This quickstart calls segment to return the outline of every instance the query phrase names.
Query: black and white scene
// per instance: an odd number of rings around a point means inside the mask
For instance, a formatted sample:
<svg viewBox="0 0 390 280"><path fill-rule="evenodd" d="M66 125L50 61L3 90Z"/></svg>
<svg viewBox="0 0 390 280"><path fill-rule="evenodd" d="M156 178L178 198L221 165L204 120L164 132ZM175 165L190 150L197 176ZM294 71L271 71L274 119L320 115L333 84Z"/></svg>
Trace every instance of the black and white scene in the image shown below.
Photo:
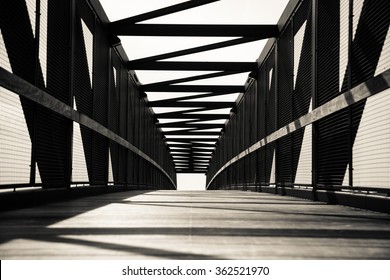
<svg viewBox="0 0 390 280"><path fill-rule="evenodd" d="M179 260L251 260L361 260L390 261L390 0L23 0L0 0L0 260L129 260L160 261ZM259 266L245 269L248 275L271 275L277 268ZM239 275L231 268L222 270L222 275ZM123 275L134 273L130 267L124 266Z"/></svg>

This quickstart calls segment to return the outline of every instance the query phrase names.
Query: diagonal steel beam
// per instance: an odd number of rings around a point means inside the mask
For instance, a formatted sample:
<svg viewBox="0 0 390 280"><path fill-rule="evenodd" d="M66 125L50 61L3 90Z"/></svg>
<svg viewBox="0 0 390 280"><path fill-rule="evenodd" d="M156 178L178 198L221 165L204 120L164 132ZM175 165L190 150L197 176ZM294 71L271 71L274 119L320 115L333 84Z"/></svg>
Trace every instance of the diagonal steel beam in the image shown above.
<svg viewBox="0 0 390 280"><path fill-rule="evenodd" d="M203 108L202 108L199 108L195 109L181 110L177 111L168 113L161 113L158 115L162 115L163 118L165 115L166 114L174 113L183 114L187 114L198 113L203 114L201 113L208 110Z"/></svg>
<svg viewBox="0 0 390 280"><path fill-rule="evenodd" d="M179 83L189 82L194 81L212 78L224 76L237 74L242 73L247 71L224 71L220 72L201 75L194 76L178 79L171 80L160 82L143 85L146 86L164 86Z"/></svg>
<svg viewBox="0 0 390 280"><path fill-rule="evenodd" d="M200 94L196 95L184 96L185 97L172 98L160 100L158 101L177 101L175 102L190 100L203 98L210 97L220 96L223 95L229 94L231 93L219 92L211 92L213 93ZM181 110L180 112L182 112Z"/></svg>
<svg viewBox="0 0 390 280"><path fill-rule="evenodd" d="M181 3L167 7L156 10L131 17L116 21L109 24L109 28L112 33L116 33L117 31L135 23L155 18L182 11L196 7L218 1L220 0L192 0L194 1L189 1Z"/></svg>
<svg viewBox="0 0 390 280"><path fill-rule="evenodd" d="M256 37L244 37L242 38L234 39L216 43L210 44L205 45L197 47L181 50L167 53L153 56L139 59L130 61L132 63L143 63L150 62L182 56L217 49L246 43L255 41L260 40L262 40Z"/></svg>

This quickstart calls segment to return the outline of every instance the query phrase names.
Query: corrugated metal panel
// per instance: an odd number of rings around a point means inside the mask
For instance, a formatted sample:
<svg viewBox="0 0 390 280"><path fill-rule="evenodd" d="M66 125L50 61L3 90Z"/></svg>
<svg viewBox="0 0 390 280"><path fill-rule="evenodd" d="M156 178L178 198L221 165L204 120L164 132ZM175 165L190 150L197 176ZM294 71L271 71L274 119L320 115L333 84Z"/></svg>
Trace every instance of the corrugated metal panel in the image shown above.
<svg viewBox="0 0 390 280"><path fill-rule="evenodd" d="M272 157L272 163L270 173L269 181L270 185L275 185L276 181L276 171L275 152L274 150Z"/></svg>
<svg viewBox="0 0 390 280"><path fill-rule="evenodd" d="M361 11L359 21L354 23L354 28L356 28L356 34L354 37L352 52L353 59L352 60L352 86L355 86L365 81L370 78L375 74L382 51L383 47L389 28L390 1L364 1Z"/></svg>
<svg viewBox="0 0 390 280"><path fill-rule="evenodd" d="M119 88L119 123L118 121L119 129L119 134L122 138L127 139L127 113L128 104L127 106L128 98L128 75L126 69L121 65L120 71L117 73L120 79ZM127 151L124 147L120 147L119 150L119 181L122 183L126 183L127 179Z"/></svg>
<svg viewBox="0 0 390 280"><path fill-rule="evenodd" d="M294 69L294 84L293 88L295 91L298 74L298 70L300 65L300 63L301 58L304 59L308 56L304 56L302 52L303 48L304 41L307 21L304 21L304 22L299 28L294 35L294 55L293 57L294 61L293 65ZM295 26L294 24L294 28L295 30Z"/></svg>
<svg viewBox="0 0 390 280"><path fill-rule="evenodd" d="M40 41L39 48L39 60L45 85L46 85L47 79L47 32L48 10L48 0L40 0L40 34L39 43Z"/></svg>
<svg viewBox="0 0 390 280"><path fill-rule="evenodd" d="M292 25L290 24L285 30L278 41L277 80L278 85L277 94L277 105L278 121L277 128L280 128L290 123L293 119L293 50ZM290 184L293 182L292 173L292 161L293 157L292 144L292 135L290 134L278 140L277 152L276 156L277 160L277 177L278 183L286 184Z"/></svg>
<svg viewBox="0 0 390 280"><path fill-rule="evenodd" d="M340 9L339 4L333 1L319 1L318 14L319 19L318 28L318 86L317 107L325 103L335 97L339 94L339 73L340 35L339 31L340 27Z"/></svg>
<svg viewBox="0 0 390 280"><path fill-rule="evenodd" d="M340 58L339 63L339 91L341 92L344 90L341 88L348 86L343 82L347 80L348 61L349 27L349 4L350 0L340 0L340 47L339 54Z"/></svg>
<svg viewBox="0 0 390 280"><path fill-rule="evenodd" d="M12 67L11 67L7 52L7 50L4 41L2 33L2 31L0 28L0 66L8 71L12 73Z"/></svg>
<svg viewBox="0 0 390 280"><path fill-rule="evenodd" d="M84 148L82 140L80 124L74 122L73 127L73 132L72 155L72 176L71 180L73 183L82 182L89 182L88 172L87 167ZM74 101L74 109L77 110L77 106Z"/></svg>
<svg viewBox="0 0 390 280"><path fill-rule="evenodd" d="M355 86L373 77L378 70L378 65L382 64L381 59L386 52L385 46L389 28L390 1L364 1L362 6L356 3L356 8L361 10L360 15L358 20L354 20L354 39L352 47L352 86ZM351 133L353 143L358 144L359 149L353 148L353 185L358 186L359 184L368 183L366 179L368 164L378 168L378 174L383 173L383 168L386 170L386 163L382 159L382 155L374 151L371 151L378 157L377 162L383 162L384 166L382 168L373 162L373 156L365 153L369 148L365 147L364 142L370 139L380 147L384 149L383 153L386 154L386 140L380 137L376 141L372 136L378 133L374 127L378 128L373 124L372 129L367 127L367 123L372 122L372 118L378 117L378 122L383 123L384 134L386 134L386 122L381 115L381 109L387 110L387 102L385 98L383 101L383 108L378 107L380 102L374 97L366 101L360 102L352 106L352 129ZM377 185L383 187L386 183L381 182ZM363 142L362 137L357 134L364 135L365 139ZM374 179L372 185L378 183ZM368 104L369 100L372 100L369 107ZM361 174L356 170L362 170ZM386 180L382 178L377 181Z"/></svg>
<svg viewBox="0 0 390 280"><path fill-rule="evenodd" d="M359 23L361 14L363 7L364 1L366 0L353 0L353 10L352 29L352 36L353 40L355 39L358 23Z"/></svg>
<svg viewBox="0 0 390 280"><path fill-rule="evenodd" d="M91 32L86 25L82 19L77 19L76 22L75 65L74 69L75 73L75 83L74 92L76 100L77 107L79 111L89 117L92 117L93 103L93 93L92 89L93 85L92 72L92 66L93 40L93 36Z"/></svg>
<svg viewBox="0 0 390 280"><path fill-rule="evenodd" d="M390 69L390 29L388 29L386 37L383 48L382 49L378 64L374 75L375 76L389 69Z"/></svg>
<svg viewBox="0 0 390 280"><path fill-rule="evenodd" d="M113 172L113 167L112 169L113 164L112 163L111 152L109 148L108 153L108 181L109 183L113 183L114 181Z"/></svg>
<svg viewBox="0 0 390 280"><path fill-rule="evenodd" d="M258 130L257 139L258 141L262 139L266 136L266 109L265 104L267 92L268 83L267 78L267 73L266 75L267 70L264 65L260 70L257 79L257 84L258 82L257 89L257 108L258 106L257 114L258 118L257 125L258 123L257 132ZM258 167L257 165L258 173L258 181L262 184L266 184L266 148L261 148L258 152ZM233 156L237 155L232 153L229 158L235 157Z"/></svg>
<svg viewBox="0 0 390 280"><path fill-rule="evenodd" d="M93 116L94 120L107 127L108 119L108 99L109 85L108 81L110 65L109 64L109 49L106 32L98 21L95 25L93 42L94 40L93 77ZM92 159L93 165L92 172L92 176L91 180L93 184L105 184L108 179L108 140L97 133L93 133Z"/></svg>
<svg viewBox="0 0 390 280"><path fill-rule="evenodd" d="M266 136L272 133L276 130L276 84L275 61L275 50L273 50L267 60L266 64L267 82L266 87L265 116L265 136ZM275 184L275 169L276 171L275 162L275 141L265 146L265 182Z"/></svg>
<svg viewBox="0 0 390 280"><path fill-rule="evenodd" d="M36 126L36 141L35 145L36 149L36 157L41 175L42 182L44 187L61 187L66 186L68 173L67 171L69 150L70 146L69 132L70 122L68 119L59 116L50 110L37 106L35 122ZM70 23L70 6L69 1L61 0L62 1L49 2L47 6L47 25L51 27L42 36L47 38L47 46L44 45L45 39L40 46L40 52L46 51L47 62L46 64L47 68L46 87L45 91L54 97L67 104L70 104L69 87L69 54L70 31L69 27ZM41 69L39 69L38 78L38 86L44 89L44 77Z"/></svg>
<svg viewBox="0 0 390 280"><path fill-rule="evenodd" d="M31 147L31 142L26 124L23 110L21 105L19 96L12 92L0 87L0 153L0 185L9 184L15 184L22 183L26 184L30 182ZM4 65L4 61L2 61L2 66Z"/></svg>
<svg viewBox="0 0 390 280"><path fill-rule="evenodd" d="M312 57L311 53L312 43L312 38L311 1L304 1L295 15L293 20L294 46L294 66L293 109L293 118L296 119L306 114L311 110L312 90ZM307 171L307 165L310 164L310 168L308 174L304 174L306 179L311 177L311 135L307 135L306 127L293 133L292 172L293 182L299 184L312 183L302 179L302 169ZM299 175L298 179L294 177ZM309 164L307 160L310 160ZM308 143L309 138L310 142Z"/></svg>
<svg viewBox="0 0 390 280"><path fill-rule="evenodd" d="M88 70L91 88L93 87L93 42L94 38L91 32L83 20L81 20L82 33L83 33L85 49L88 65Z"/></svg>
<svg viewBox="0 0 390 280"><path fill-rule="evenodd" d="M26 184L30 182L30 178L31 150L32 146L22 106L18 95L4 88L0 87L0 173L0 185L21 183ZM0 66L12 73L12 68L8 56L1 29L0 30Z"/></svg>
<svg viewBox="0 0 390 280"><path fill-rule="evenodd" d="M311 184L312 182L312 178L311 174L312 170L312 125L310 125L303 128L304 132L300 154L295 178L295 184Z"/></svg>
<svg viewBox="0 0 390 280"><path fill-rule="evenodd" d="M121 61L117 54L113 50L111 59L112 63L112 67L116 69L112 73L112 84L111 82L112 87L109 96L109 102L110 106L108 114L109 114L109 128L116 133L119 134L119 110L120 96L119 98L120 92L120 82L121 84L120 77ZM120 170L119 159L120 149L119 145L111 141L110 142L110 149L114 180L117 185L121 181L119 180Z"/></svg>
<svg viewBox="0 0 390 280"><path fill-rule="evenodd" d="M390 188L390 117L389 113L390 109L390 90L385 91L367 99L366 103L359 127L353 147L354 186L358 186L371 187Z"/></svg>
<svg viewBox="0 0 390 280"><path fill-rule="evenodd" d="M36 22L36 0L26 0L26 4L30 21L32 29L33 35L35 38L36 34L35 28Z"/></svg>
<svg viewBox="0 0 390 280"><path fill-rule="evenodd" d="M339 95L340 80L340 61L339 57L340 53L340 7L339 3L331 1L319 1L318 54L318 80L317 105L319 106ZM318 151L317 155L318 161L318 184L329 186L341 185L343 181L345 169L348 163L350 147L348 141L349 137L348 116L348 109L338 112L318 122Z"/></svg>

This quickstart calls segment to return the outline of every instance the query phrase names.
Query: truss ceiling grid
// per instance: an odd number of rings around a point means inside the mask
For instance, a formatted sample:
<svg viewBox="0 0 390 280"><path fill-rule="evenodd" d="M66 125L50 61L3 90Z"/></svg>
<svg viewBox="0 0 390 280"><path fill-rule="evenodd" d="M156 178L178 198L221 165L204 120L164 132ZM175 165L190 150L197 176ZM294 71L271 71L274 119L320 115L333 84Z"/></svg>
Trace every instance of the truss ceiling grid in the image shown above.
<svg viewBox="0 0 390 280"><path fill-rule="evenodd" d="M236 105L237 99L245 90L244 85L250 72L258 70L256 60L268 38L277 37L279 32L276 23L283 11L273 8L264 0L198 0L186 1L168 0L163 2L156 0L139 0L130 2L122 0L100 0L110 19L109 28L112 37L118 37L129 58L127 68L135 72L141 83L141 88L146 94L147 102L156 115L157 124L163 132L175 163L177 172L188 173L205 173L214 148L222 130L230 117L231 111ZM279 6L285 7L288 0L277 0ZM123 9L126 5L130 9ZM270 11L264 8L271 7Z"/></svg>

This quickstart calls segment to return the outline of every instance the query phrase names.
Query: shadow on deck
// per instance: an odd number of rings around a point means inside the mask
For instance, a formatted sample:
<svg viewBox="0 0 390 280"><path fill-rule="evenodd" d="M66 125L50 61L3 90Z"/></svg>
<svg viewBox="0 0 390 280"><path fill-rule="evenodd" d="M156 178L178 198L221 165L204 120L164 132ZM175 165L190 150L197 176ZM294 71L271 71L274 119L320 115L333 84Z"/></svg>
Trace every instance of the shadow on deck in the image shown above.
<svg viewBox="0 0 390 280"><path fill-rule="evenodd" d="M390 259L390 215L367 211L263 193L232 191L183 192L177 191L129 191L86 197L68 201L57 202L35 207L4 212L0 214L0 259Z"/></svg>

